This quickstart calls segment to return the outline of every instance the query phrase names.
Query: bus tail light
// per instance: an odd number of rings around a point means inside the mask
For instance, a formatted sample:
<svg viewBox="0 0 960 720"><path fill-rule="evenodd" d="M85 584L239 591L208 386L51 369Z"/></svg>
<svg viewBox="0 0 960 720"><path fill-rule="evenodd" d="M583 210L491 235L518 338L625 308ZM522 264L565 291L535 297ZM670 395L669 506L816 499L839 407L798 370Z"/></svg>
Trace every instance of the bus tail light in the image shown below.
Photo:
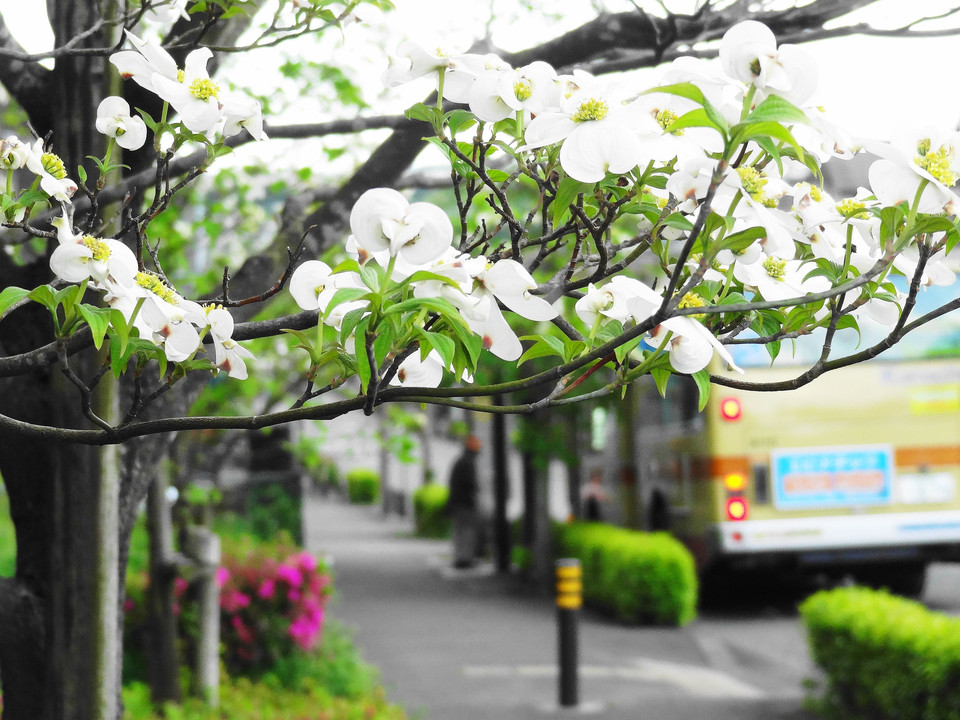
<svg viewBox="0 0 960 720"><path fill-rule="evenodd" d="M746 485L746 479L744 475L740 473L730 473L724 476L723 480L725 488L730 492L738 493L743 491Z"/></svg>
<svg viewBox="0 0 960 720"><path fill-rule="evenodd" d="M720 412L723 419L729 421L735 421L740 419L742 415L742 408L739 399L732 397L721 399L720 404Z"/></svg>
<svg viewBox="0 0 960 720"><path fill-rule="evenodd" d="M746 519L748 512L748 505L746 500L742 497L736 496L728 499L726 503L726 514L728 519L734 521L740 521Z"/></svg>

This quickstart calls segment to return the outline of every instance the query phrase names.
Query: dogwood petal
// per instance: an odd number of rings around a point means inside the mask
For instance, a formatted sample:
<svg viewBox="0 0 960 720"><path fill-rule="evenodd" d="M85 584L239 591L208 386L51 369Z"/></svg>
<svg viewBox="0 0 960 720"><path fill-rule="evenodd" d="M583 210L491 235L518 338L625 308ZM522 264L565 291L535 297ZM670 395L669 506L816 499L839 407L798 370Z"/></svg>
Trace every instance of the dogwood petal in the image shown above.
<svg viewBox="0 0 960 720"><path fill-rule="evenodd" d="M304 310L317 310L319 306L318 298L328 284L332 269L324 262L317 260L311 260L303 263L296 269L290 279L289 292L299 307Z"/></svg>
<svg viewBox="0 0 960 720"><path fill-rule="evenodd" d="M386 218L398 221L403 218L409 206L408 202L398 191L387 188L373 188L363 193L358 199L351 210L350 221L351 230L359 247L375 253L390 248L390 242L383 232L383 220Z"/></svg>

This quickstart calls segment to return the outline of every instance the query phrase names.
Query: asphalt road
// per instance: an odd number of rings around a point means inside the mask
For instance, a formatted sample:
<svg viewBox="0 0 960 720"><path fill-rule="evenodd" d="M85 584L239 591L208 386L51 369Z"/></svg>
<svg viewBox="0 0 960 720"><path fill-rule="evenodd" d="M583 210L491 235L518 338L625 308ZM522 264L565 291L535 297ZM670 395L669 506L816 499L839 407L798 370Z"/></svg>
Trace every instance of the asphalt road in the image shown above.
<svg viewBox="0 0 960 720"><path fill-rule="evenodd" d="M514 580L494 577L489 566L467 571L450 569L448 543L411 538L407 521L381 518L377 509L314 501L306 508L308 548L333 557L337 595L328 616L350 627L366 660L378 666L389 697L421 720L523 720L527 718L596 716L609 720L629 719L676 720L806 720L811 717L802 710L805 682L819 677L809 659L796 606L803 596L804 588L759 583L745 595L752 600L719 601L702 608L697 621L682 629L628 626L588 610L580 614L580 702L576 708L557 708L556 619L552 598L536 594ZM937 610L960 613L960 566L934 566L924 599Z"/></svg>

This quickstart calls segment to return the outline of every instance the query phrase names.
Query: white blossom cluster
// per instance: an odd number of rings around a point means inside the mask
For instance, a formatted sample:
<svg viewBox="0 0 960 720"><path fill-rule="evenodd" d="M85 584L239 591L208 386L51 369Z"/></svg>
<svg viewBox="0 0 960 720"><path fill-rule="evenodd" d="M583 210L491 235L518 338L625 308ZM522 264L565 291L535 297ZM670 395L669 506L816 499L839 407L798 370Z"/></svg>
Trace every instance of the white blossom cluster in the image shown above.
<svg viewBox="0 0 960 720"><path fill-rule="evenodd" d="M890 251L880 243L880 218L867 210L919 199L918 212L957 215L960 205L952 188L960 173L960 134L923 128L905 131L891 143L863 142L832 124L821 109L806 105L816 89L818 73L814 57L797 45L777 45L774 34L760 22L747 21L730 28L721 41L718 64L683 56L665 67L661 82L650 89L625 80L608 81L579 71L564 76L542 61L515 69L495 55L430 53L411 42L401 44L383 77L389 87L425 76L435 77L443 99L466 104L478 120L491 124L514 117L522 135L514 142L517 156L559 146L559 164L569 177L587 184L647 167L662 168L668 176L665 189L643 188L664 206L670 201L693 222L720 166L724 176L712 200L712 211L733 221L729 232L762 227L762 236L739 252L721 251L703 280L734 281L756 300L780 301L830 289L830 281L812 272L818 257L849 264L862 273ZM690 83L731 128L768 97L777 96L802 109L807 119L789 127L796 141L821 163L837 158L848 159L864 148L880 157L869 169L869 188L861 188L854 197L836 199L810 182L786 183L772 161L751 144L745 146L746 163L720 165L724 138L712 123L677 123L706 105L680 93L657 91L657 87ZM665 302L661 294L625 275L590 289L575 305L580 319L595 329L609 320L642 322ZM721 343L693 315L669 319L651 333L653 343L670 331L670 363L678 372L696 372L707 365L715 350L732 365ZM899 316L899 306L888 298L873 297L854 312L892 326ZM955 278L941 252L928 260L921 280L927 284L951 284ZM909 276L918 265L916 244L898 249L893 266ZM688 292L680 308L707 304L698 295ZM684 231L671 227L662 229L664 236L680 237ZM783 157L783 168L799 164ZM856 300L859 289L846 299Z"/></svg>
<svg viewBox="0 0 960 720"><path fill-rule="evenodd" d="M516 334L504 318L497 301L526 318L537 321L554 319L559 312L544 299L530 293L538 286L532 276L517 262L507 259L492 263L481 257L472 257L452 247L453 229L450 220L442 209L427 202L409 203L397 190L377 188L364 192L353 207L350 218L351 235L347 241L347 248L362 265L372 260L390 271L391 281L400 282L423 270L452 282L448 283L432 278L410 283L414 298L443 298L455 307L471 330L482 338L484 348L505 360L517 360L522 352L522 346ZM365 288L364 282L356 272L334 272L325 262L314 260L301 264L291 277L290 292L299 306L306 310L320 310L325 323L339 329L344 315L368 304L363 300L340 303L327 314L327 308L337 291L346 288ZM442 379L445 364L434 349L422 359L419 353L412 354L402 362L393 380L396 384L437 387Z"/></svg>

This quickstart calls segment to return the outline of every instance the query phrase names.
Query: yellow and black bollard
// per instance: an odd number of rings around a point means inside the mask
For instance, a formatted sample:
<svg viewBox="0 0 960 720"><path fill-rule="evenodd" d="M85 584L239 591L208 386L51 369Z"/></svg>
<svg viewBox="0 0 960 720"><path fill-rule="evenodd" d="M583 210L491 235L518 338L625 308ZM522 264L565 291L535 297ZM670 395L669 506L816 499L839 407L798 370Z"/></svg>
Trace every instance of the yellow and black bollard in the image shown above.
<svg viewBox="0 0 960 720"><path fill-rule="evenodd" d="M580 562L575 559L559 559L556 564L557 593L556 597L558 626L558 683L559 703L560 707L572 707L578 705L578 621L579 610L582 605L582 576Z"/></svg>

